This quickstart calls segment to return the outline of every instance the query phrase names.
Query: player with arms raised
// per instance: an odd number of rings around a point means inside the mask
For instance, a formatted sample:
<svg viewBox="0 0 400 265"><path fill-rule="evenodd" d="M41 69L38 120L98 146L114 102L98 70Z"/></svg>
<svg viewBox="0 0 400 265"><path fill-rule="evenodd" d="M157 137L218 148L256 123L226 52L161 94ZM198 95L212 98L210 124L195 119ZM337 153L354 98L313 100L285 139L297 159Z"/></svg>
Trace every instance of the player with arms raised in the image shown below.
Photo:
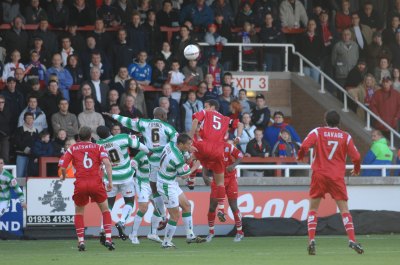
<svg viewBox="0 0 400 265"><path fill-rule="evenodd" d="M133 209L135 194L135 186L133 176L135 172L131 165L131 161L129 155L129 148L140 150L147 154L149 150L146 146L139 142L139 139L133 135L123 134L111 135L109 128L105 126L99 126L96 131L100 138L97 143L105 148L109 155L112 167L112 171L113 187L111 191L107 192L109 209L112 209L114 205L117 194L119 193L123 196L125 204L122 210L120 221L115 224L116 228L118 229L119 235L122 240L126 240L128 237L125 233L125 221L130 216ZM102 244L105 242L105 235L103 231L100 235L100 240Z"/></svg>
<svg viewBox="0 0 400 265"><path fill-rule="evenodd" d="M106 235L106 241L104 246L111 250L115 249L113 242L111 240L111 228L112 222L107 200L107 195L100 172L101 172L101 165L104 164L108 178L107 191L111 191L113 187L112 176L112 170L107 151L101 146L91 142L91 129L85 126L80 128L78 136L81 141L71 146L67 151L64 156L59 162L62 174L60 178L63 181L66 177L66 169L71 161L76 171L75 176L76 178L73 198L75 205L75 226L78 239L78 251L85 251L84 234L84 211L85 207L89 202L89 198L93 201L97 203L102 213L104 227Z"/></svg>
<svg viewBox="0 0 400 265"><path fill-rule="evenodd" d="M222 223L226 221L224 210L225 191L224 180L224 173L225 169L223 151L225 139L229 128L238 128L238 136L235 142L239 140L243 130L243 124L237 119L234 120L221 114L218 112L219 104L217 100L207 100L204 105L204 110L198 112L193 115L192 129L189 135L193 137L196 131L198 125L200 122L200 130L199 134L202 140L203 141L197 141L192 145L199 151L194 153L194 155L201 163L204 167L213 171L216 187L215 192L218 204L217 216Z"/></svg>
<svg viewBox="0 0 400 265"><path fill-rule="evenodd" d="M310 132L302 144L298 154L298 160L302 161L309 148L314 147L314 159L312 165L312 173L310 189L310 210L308 216L308 232L309 240L308 251L309 255L316 255L315 235L317 224L317 213L321 199L328 192L336 202L342 217L343 223L349 239L349 246L361 255L364 251L360 244L356 242L354 228L352 218L348 208L348 199L346 186L344 181L346 160L347 155L349 155L354 165L354 169L352 171L352 175L359 175L360 171L360 155L351 137L348 133L337 128L340 122L340 116L334 109L325 113L325 121L328 127L318 127Z"/></svg>

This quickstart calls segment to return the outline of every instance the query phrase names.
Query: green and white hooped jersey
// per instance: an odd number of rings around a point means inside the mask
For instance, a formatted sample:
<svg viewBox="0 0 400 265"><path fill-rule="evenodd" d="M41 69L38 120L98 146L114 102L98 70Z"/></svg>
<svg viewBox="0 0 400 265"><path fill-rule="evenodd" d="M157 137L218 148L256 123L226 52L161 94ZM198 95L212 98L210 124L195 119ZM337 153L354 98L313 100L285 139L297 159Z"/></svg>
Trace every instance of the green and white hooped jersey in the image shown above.
<svg viewBox="0 0 400 265"><path fill-rule="evenodd" d="M160 166L157 176L158 176L157 180L162 183L169 184L174 184L176 177L186 175L190 173L190 167L185 162L184 157L181 151L177 147L176 143L170 142L163 150L161 155Z"/></svg>
<svg viewBox="0 0 400 265"><path fill-rule="evenodd" d="M141 133L144 138L144 143L149 149L153 154L148 160L152 163L159 163L163 149L170 141L176 143L178 135L177 131L169 124L158 119L133 119L118 115L114 114L111 116L125 127Z"/></svg>
<svg viewBox="0 0 400 265"><path fill-rule="evenodd" d="M114 136L111 136L105 139L101 139L97 141L97 144L102 145L107 151L109 155L110 160L112 167L112 177L113 183L118 184L122 184L133 180L134 170L131 166L131 160L130 160L128 148L132 148L137 149L140 144L139 140L136 136L132 135L124 134L119 134Z"/></svg>
<svg viewBox="0 0 400 265"><path fill-rule="evenodd" d="M20 200L20 201L23 200L23 193L17 182L17 180L11 173L4 169L3 170L0 174L0 201L9 201L11 197L10 190L13 189L16 193Z"/></svg>
<svg viewBox="0 0 400 265"><path fill-rule="evenodd" d="M148 158L146 154L142 151L141 151L133 158L132 162L132 166L136 169L136 177L138 181L139 185L143 182L145 183L149 183L149 179L150 167Z"/></svg>

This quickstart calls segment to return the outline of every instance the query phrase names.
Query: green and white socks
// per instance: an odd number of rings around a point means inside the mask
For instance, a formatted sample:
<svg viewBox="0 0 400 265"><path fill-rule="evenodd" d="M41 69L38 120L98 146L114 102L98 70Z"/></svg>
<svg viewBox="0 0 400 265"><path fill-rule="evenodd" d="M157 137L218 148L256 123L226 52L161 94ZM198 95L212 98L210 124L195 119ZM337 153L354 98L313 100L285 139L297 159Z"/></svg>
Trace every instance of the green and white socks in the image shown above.
<svg viewBox="0 0 400 265"><path fill-rule="evenodd" d="M125 225L127 219L128 219L132 212L133 208L133 204L132 203L129 203L125 204L122 210L122 213L120 218L120 222L124 225Z"/></svg>
<svg viewBox="0 0 400 265"><path fill-rule="evenodd" d="M192 216L190 212L186 212L188 213L182 213L182 217L184 224L186 232L186 237L187 239L191 239L195 237L195 235L193 231L193 223Z"/></svg>

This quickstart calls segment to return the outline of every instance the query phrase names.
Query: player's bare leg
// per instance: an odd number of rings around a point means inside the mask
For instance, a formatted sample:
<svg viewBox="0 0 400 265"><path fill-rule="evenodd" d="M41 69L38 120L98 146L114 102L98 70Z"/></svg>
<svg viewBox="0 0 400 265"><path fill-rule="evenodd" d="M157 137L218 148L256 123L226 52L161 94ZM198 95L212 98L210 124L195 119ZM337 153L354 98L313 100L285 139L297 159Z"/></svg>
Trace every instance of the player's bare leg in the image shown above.
<svg viewBox="0 0 400 265"><path fill-rule="evenodd" d="M237 205L237 199L228 199L229 204L231 209L234 216L235 224L237 232L235 237L233 241L235 242L239 242L244 238L244 234L242 228L242 216L240 211Z"/></svg>
<svg viewBox="0 0 400 265"><path fill-rule="evenodd" d="M218 203L217 216L221 222L225 222L226 220L224 208L225 197L226 193L225 194L224 177L224 173L214 173L214 180L217 187L217 197Z"/></svg>
<svg viewBox="0 0 400 265"><path fill-rule="evenodd" d="M103 224L105 232L106 240L104 246L110 250L114 250L115 248L114 244L111 239L111 235L112 229L111 230L112 223L111 216L108 205L108 201L106 199L104 202L100 203L98 203L98 205L102 213L103 220Z"/></svg>
<svg viewBox="0 0 400 265"><path fill-rule="evenodd" d="M203 238L196 236L193 231L193 221L191 213L191 205L184 193L183 193L179 195L179 205L182 209L182 220L183 220L186 232L186 241L188 244L193 243L202 243L207 241Z"/></svg>
<svg viewBox="0 0 400 265"><path fill-rule="evenodd" d="M209 233L206 238L206 242L211 242L213 237L215 236L215 221L216 213L215 211L218 205L218 203L217 199L213 198L210 198L209 209L207 217L208 217Z"/></svg>
<svg viewBox="0 0 400 265"><path fill-rule="evenodd" d="M308 230L308 235L309 241L307 250L309 255L315 255L316 253L316 249L315 236L317 225L317 212L320 204L321 198L310 198L309 203L309 210L307 222Z"/></svg>
<svg viewBox="0 0 400 265"><path fill-rule="evenodd" d="M74 220L76 232L78 240L78 251L85 251L84 232L85 234L84 227L84 215L83 217L85 206L81 206L75 205L75 216Z"/></svg>
<svg viewBox="0 0 400 265"><path fill-rule="evenodd" d="M352 217L349 211L347 201L343 200L337 200L336 203L338 207L341 214L343 223L349 240L349 247L354 250L359 254L363 254L364 250L360 244L356 242L354 227Z"/></svg>
<svg viewBox="0 0 400 265"><path fill-rule="evenodd" d="M150 186L152 191L153 197L154 206L158 214L161 218L161 220L159 223L158 230L162 230L166 227L167 223L166 212L165 213L164 203L160 195L157 190L157 187L156 182L150 181Z"/></svg>

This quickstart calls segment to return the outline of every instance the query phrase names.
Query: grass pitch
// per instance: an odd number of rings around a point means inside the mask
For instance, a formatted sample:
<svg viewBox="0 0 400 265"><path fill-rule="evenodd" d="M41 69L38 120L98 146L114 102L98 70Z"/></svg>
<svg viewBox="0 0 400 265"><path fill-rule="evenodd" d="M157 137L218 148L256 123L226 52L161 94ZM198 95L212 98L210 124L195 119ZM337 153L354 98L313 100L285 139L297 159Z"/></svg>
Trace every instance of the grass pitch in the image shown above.
<svg viewBox="0 0 400 265"><path fill-rule="evenodd" d="M211 243L195 244L188 245L183 238L173 239L178 249L172 250L165 250L160 248L160 244L152 242L144 238L140 238L141 245L132 245L129 240L125 241L115 239L116 251L110 251L99 244L98 240L86 240L86 252L78 252L76 240L49 240L27 241L0 241L0 263L6 265L45 265L52 264L63 265L116 264L120 265L131 264L149 265L153 264L162 265L170 264L179 265L193 265L197 264L208 265L233 265L237 264L244 265L262 264L285 265L323 265L336 264L345 265L349 264L356 265L363 265L400 264L400 235L375 235L371 236L359 236L358 240L362 243L366 254L360 255L348 248L346 236L331 237L325 236L317 237L317 256L308 256L306 249L307 245L307 237L246 237L242 242L236 243L232 242L232 238L224 237L215 237Z"/></svg>

